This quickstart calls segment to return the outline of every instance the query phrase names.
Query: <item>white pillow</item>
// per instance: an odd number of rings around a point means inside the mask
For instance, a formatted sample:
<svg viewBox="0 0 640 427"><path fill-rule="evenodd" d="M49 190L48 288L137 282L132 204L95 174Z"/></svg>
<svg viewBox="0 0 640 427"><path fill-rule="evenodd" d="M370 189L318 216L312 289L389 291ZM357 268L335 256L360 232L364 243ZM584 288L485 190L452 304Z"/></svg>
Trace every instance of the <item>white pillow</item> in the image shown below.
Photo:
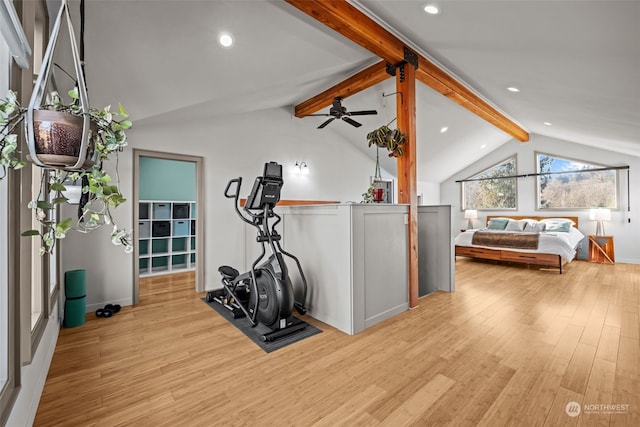
<svg viewBox="0 0 640 427"><path fill-rule="evenodd" d="M568 218L545 218L539 221L542 222L555 222L553 223L562 222L568 222L572 225L570 226L574 226L576 225L574 221Z"/></svg>
<svg viewBox="0 0 640 427"><path fill-rule="evenodd" d="M546 223L533 220L527 220L526 225L524 231L526 232L537 233L545 231L546 227Z"/></svg>
<svg viewBox="0 0 640 427"><path fill-rule="evenodd" d="M524 230L527 223L526 221L522 220L516 220L510 219L504 231L521 232Z"/></svg>

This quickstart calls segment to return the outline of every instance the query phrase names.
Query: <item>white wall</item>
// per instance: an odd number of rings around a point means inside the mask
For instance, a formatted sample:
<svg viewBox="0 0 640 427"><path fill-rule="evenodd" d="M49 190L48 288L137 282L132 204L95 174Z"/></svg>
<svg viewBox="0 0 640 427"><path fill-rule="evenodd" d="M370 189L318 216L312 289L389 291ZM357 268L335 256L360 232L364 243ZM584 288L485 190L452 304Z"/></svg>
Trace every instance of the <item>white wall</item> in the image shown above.
<svg viewBox="0 0 640 427"><path fill-rule="evenodd" d="M636 172L640 167L640 157L636 157L534 134L532 134L529 142L523 143L513 140L500 147L467 168L459 172L441 184L440 191L442 204L451 204L454 217L453 231L466 227L466 221L461 210L461 184L454 181L467 178L483 170L512 155L517 154L517 174L535 173L535 152L542 152L568 158L612 166L630 165L631 207L637 212L640 199L636 199L640 185L640 176ZM619 209L611 212L612 219L604 225L606 233L614 236L616 262L640 264L640 251L636 242L640 239L640 216L631 212L631 223L627 223L627 171L621 171L619 175ZM570 215L579 217L579 229L586 235L595 233L596 222L588 219L589 212L585 210L570 210L562 211L536 210L536 189L535 178L518 179L518 211L480 211L478 223L484 223L487 214L492 215L501 212L516 215ZM583 241L579 256L584 258L587 244Z"/></svg>
<svg viewBox="0 0 640 427"><path fill-rule="evenodd" d="M366 156L329 129L317 130L315 122L294 118L286 109L272 109L225 117L212 117L205 120L172 122L167 117L137 122L128 134L130 147L204 157L205 229L205 289L219 288L218 266L224 264L240 266L244 260L243 227L233 208L233 202L222 195L229 179L243 176L242 197L247 197L256 176L261 175L264 163L268 161L277 161L283 165L285 183L281 195L282 199L301 199L351 201L360 201L375 170L375 161ZM87 270L87 310L91 311L107 303L131 304L133 281L133 255L125 255L121 247L115 247L109 243L110 227L104 228L88 235L69 233L62 245L62 271L82 268ZM120 155L120 178L125 196L130 199L133 193L133 149L128 149ZM131 200L115 211L120 225L130 229L133 225L133 204ZM310 172L304 177L294 173L295 160L307 162ZM383 170L383 177L390 176Z"/></svg>
<svg viewBox="0 0 640 427"><path fill-rule="evenodd" d="M440 205L440 185L437 183L427 182L423 182L417 181L417 190L418 194L422 194L421 205Z"/></svg>

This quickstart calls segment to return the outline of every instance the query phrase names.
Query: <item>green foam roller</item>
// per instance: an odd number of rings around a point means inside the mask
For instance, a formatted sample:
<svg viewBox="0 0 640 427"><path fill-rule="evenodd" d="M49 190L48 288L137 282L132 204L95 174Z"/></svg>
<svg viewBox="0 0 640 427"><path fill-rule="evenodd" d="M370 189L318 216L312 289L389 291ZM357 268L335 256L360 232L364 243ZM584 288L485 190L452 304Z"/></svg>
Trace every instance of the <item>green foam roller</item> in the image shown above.
<svg viewBox="0 0 640 427"><path fill-rule="evenodd" d="M76 299L69 299L65 301L64 314L64 319L63 326L69 328L79 326L85 324L86 298L80 298Z"/></svg>
<svg viewBox="0 0 640 427"><path fill-rule="evenodd" d="M65 272L65 294L66 298L75 298L82 297L86 295L86 270L73 270Z"/></svg>
<svg viewBox="0 0 640 427"><path fill-rule="evenodd" d="M73 270L65 272L65 292L64 315L63 327L74 327L79 326L85 323L86 303L86 270Z"/></svg>

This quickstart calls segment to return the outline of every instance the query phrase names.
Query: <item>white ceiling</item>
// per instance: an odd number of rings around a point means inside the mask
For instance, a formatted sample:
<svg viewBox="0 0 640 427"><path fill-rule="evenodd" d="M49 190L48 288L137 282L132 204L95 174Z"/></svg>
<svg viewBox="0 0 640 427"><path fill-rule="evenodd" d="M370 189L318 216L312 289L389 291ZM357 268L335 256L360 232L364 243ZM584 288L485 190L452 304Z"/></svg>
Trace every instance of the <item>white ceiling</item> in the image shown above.
<svg viewBox="0 0 640 427"><path fill-rule="evenodd" d="M280 0L268 1L120 0L86 0L86 55L88 83L93 103L101 104L123 102L138 124L171 112L171 118L233 114L269 108L288 108L316 94L378 60L375 56ZM640 1L512 0L439 0L440 14L432 17L421 10L427 1L361 0L355 5L374 15L425 54L437 60L530 132L636 155L640 154ZM417 82L418 180L438 183L512 138L424 85ZM375 151L366 147L365 133L395 118L395 99L381 95L395 92L393 78L343 101L348 110L377 109L380 115L356 117L364 125L357 129L338 121L319 131L310 126L310 131L341 135L372 157ZM231 32L237 41L232 49L223 49L215 40L221 31ZM522 91L515 94L507 91L506 86L516 86ZM322 117L299 119L321 124ZM382 166L395 171L393 160ZM439 133L442 126L450 127L447 133Z"/></svg>

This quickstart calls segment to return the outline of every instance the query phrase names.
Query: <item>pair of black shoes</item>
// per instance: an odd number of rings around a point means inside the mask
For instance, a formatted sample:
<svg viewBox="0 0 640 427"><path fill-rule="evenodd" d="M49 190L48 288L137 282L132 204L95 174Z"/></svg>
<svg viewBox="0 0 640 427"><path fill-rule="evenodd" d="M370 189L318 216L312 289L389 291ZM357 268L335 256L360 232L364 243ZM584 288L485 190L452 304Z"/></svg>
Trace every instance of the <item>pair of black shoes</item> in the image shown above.
<svg viewBox="0 0 640 427"><path fill-rule="evenodd" d="M121 306L117 304L106 304L105 307L96 311L96 316L98 317L102 317L106 318L110 317L114 314L119 312L121 310Z"/></svg>

